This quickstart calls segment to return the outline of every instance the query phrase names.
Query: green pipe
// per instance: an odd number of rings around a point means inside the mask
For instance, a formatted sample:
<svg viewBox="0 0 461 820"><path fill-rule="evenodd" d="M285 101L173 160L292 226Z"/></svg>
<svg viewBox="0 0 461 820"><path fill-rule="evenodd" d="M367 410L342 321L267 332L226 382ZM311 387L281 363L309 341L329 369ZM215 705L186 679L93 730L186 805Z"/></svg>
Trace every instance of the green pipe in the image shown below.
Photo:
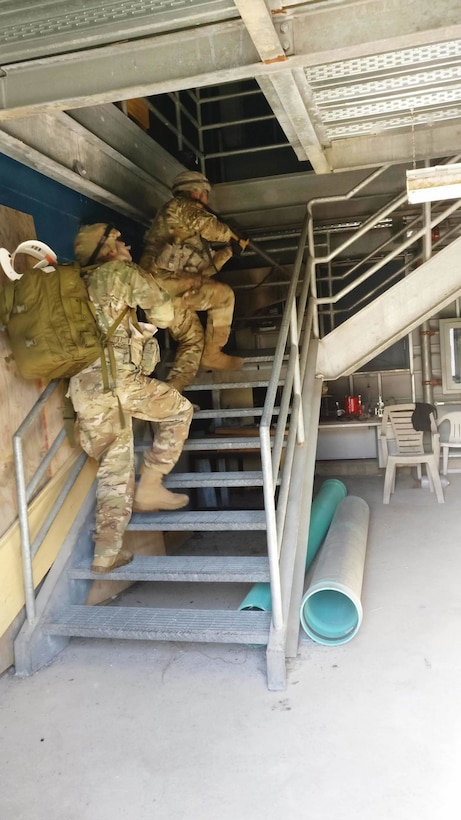
<svg viewBox="0 0 461 820"><path fill-rule="evenodd" d="M358 631L363 617L363 612L360 598L363 578L369 519L369 507L363 499L353 496L348 496L338 505L326 538L309 586L302 600L300 611L301 624L305 632L316 642L325 645L338 645L350 641Z"/></svg>
<svg viewBox="0 0 461 820"><path fill-rule="evenodd" d="M327 533L337 507L341 500L347 496L347 490L344 484L336 479L327 479L322 485L318 493L312 501L308 542L306 557L306 573L311 565ZM270 583L259 582L253 586L240 605L238 610L251 610L268 611L272 610Z"/></svg>

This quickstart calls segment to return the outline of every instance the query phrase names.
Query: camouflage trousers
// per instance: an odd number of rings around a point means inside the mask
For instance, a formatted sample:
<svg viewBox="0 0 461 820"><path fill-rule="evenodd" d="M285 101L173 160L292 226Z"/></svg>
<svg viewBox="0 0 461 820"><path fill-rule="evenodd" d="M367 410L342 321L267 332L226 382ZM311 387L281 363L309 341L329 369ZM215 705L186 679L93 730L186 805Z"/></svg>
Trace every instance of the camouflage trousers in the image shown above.
<svg viewBox="0 0 461 820"><path fill-rule="evenodd" d="M135 465L132 418L155 422L155 435L151 446L144 455L145 464L164 475L170 473L180 456L188 433L193 411L191 403L173 388L165 383L142 375L134 370L133 366L117 364L117 394L103 391L100 367L92 366L71 379L69 392L77 415L81 446L89 456L98 460L95 527L94 538L96 555L117 555L122 545L123 535L132 513L135 482Z"/></svg>
<svg viewBox="0 0 461 820"><path fill-rule="evenodd" d="M167 381L173 383L178 390L182 390L192 383L198 370L207 337L211 338L213 328L223 328L227 330L227 339L230 332L233 316L235 299L233 291L228 285L213 280L205 279L196 293L187 292L181 296L176 295L179 278L159 276L156 272L155 278L172 296L174 311L174 322L167 330L178 344L174 360ZM205 332L196 311L207 311L207 323Z"/></svg>

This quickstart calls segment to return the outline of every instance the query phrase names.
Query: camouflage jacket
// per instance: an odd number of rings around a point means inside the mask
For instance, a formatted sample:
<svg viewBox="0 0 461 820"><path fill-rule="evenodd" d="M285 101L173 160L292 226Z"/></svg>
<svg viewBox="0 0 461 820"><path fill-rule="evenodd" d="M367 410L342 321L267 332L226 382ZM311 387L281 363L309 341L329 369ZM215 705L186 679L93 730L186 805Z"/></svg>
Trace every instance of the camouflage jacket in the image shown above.
<svg viewBox="0 0 461 820"><path fill-rule="evenodd" d="M231 228L220 221L199 202L195 200L180 196L175 197L165 204L157 214L146 236L143 254L140 263L143 268L154 272L157 267L173 274L201 272L210 265L213 255L209 246L210 242L228 243L232 235Z"/></svg>
<svg viewBox="0 0 461 820"><path fill-rule="evenodd" d="M145 311L147 321L157 327L164 328L171 324L174 314L172 303L169 294L155 282L153 278L136 264L123 261L111 261L86 270L84 276L90 298L95 307L97 322L104 332L108 331L114 322L127 306L135 309L137 305ZM116 331L112 341L121 346L129 341L131 335L129 326L130 314L128 311Z"/></svg>

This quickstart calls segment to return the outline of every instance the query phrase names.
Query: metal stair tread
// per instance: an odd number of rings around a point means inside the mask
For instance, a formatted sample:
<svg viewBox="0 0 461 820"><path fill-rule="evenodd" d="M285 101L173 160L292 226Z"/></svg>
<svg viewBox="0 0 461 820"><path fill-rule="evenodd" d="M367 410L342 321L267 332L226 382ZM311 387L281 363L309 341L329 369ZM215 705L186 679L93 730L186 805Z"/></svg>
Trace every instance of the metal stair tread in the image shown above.
<svg viewBox="0 0 461 820"><path fill-rule="evenodd" d="M183 449L188 451L201 450L229 450L252 449L260 449L260 440L259 436L244 436L240 437L234 436L210 436L206 437L189 438L185 443Z"/></svg>
<svg viewBox="0 0 461 820"><path fill-rule="evenodd" d="M240 438L236 436L225 437L225 436L210 436L206 437L189 438L185 441L183 451L226 451L252 449L260 450L260 440L259 436L248 436ZM140 442L135 445L135 451L138 452L147 449L152 445L149 441Z"/></svg>
<svg viewBox="0 0 461 820"><path fill-rule="evenodd" d="M275 355L275 347L271 348L257 349L240 349L231 354L244 358L244 366L249 363L265 362L267 361L272 362ZM285 358L287 358L289 354L285 354Z"/></svg>
<svg viewBox="0 0 461 820"><path fill-rule="evenodd" d="M219 487L254 487L263 486L263 475L262 471L245 471L214 471L187 473L171 473L165 478L164 483L167 488ZM276 484L280 483L279 477Z"/></svg>
<svg viewBox="0 0 461 820"><path fill-rule="evenodd" d="M211 371L207 372L199 371L194 382L183 389L185 393L198 390L218 390L249 387L267 387L271 378L273 362L271 360L266 362L263 366L254 365L251 369L244 369L236 371ZM285 363L281 369L279 380L279 384L283 385L287 369Z"/></svg>
<svg viewBox="0 0 461 820"><path fill-rule="evenodd" d="M106 578L113 580L150 581L229 582L244 582L253 583L270 581L268 556L189 556L163 555L161 556L135 556L131 563L104 574L91 572L89 565L80 565L69 570L67 574L71 579Z"/></svg>
<svg viewBox="0 0 461 820"><path fill-rule="evenodd" d="M223 510L201 511L177 510L169 512L134 513L127 527L130 531L197 531L201 530L214 531L222 530L227 531L236 530L240 531L255 530L266 530L265 510Z"/></svg>
<svg viewBox="0 0 461 820"><path fill-rule="evenodd" d="M264 644L268 642L271 618L271 612L227 610L204 610L164 608L70 605L51 617L43 626L45 634L79 637L152 640Z"/></svg>
<svg viewBox="0 0 461 820"><path fill-rule="evenodd" d="M226 381L220 382L202 379L185 388L183 392L186 394L190 392L210 390L221 390L238 388L240 389L250 387L268 387L271 373L264 374L259 370L253 379L244 379L242 378L233 380L227 379ZM285 381L281 378L278 385L283 385Z"/></svg>
<svg viewBox="0 0 461 820"><path fill-rule="evenodd" d="M194 412L193 419L231 418L256 417L262 416L264 409L263 407L247 407L249 408L215 409L210 409L198 410ZM280 411L280 407L274 407L272 414L274 416L278 415Z"/></svg>

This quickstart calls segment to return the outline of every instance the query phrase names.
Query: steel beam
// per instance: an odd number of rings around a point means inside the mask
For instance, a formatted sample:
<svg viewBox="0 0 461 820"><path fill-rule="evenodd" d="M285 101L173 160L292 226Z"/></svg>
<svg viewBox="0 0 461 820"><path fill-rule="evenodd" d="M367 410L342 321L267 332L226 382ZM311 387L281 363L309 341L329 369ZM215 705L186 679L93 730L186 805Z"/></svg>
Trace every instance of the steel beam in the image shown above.
<svg viewBox="0 0 461 820"><path fill-rule="evenodd" d="M258 82L297 156L301 160L309 160L316 173L328 173L331 169L329 165L322 145L314 128L309 109L313 105L312 94L309 88L303 72L298 69L293 72L286 72L265 78L259 78ZM317 125L320 125L319 118L316 117Z"/></svg>
<svg viewBox="0 0 461 820"><path fill-rule="evenodd" d="M75 108L84 106L147 96L189 88L196 88L236 79L252 77L254 73L253 65L259 62L258 54L241 20L234 23L206 27L196 30L174 33L132 42L126 40L99 48L2 66L5 75L0 78L0 119L29 115L42 110Z"/></svg>
<svg viewBox="0 0 461 820"><path fill-rule="evenodd" d="M0 78L0 117L23 116L49 107L66 108L152 95L187 88L200 87L240 79L265 77L275 73L416 45L461 37L461 25L458 0L420 0L416 3L406 4L392 0L383 5L382 0L363 0L349 3L317 3L296 8L290 14L293 24L293 55L283 62L269 65L260 64L258 53L241 19L130 41L126 39L126 33L120 30L120 41L106 46L13 64L3 64L4 76ZM61 48L67 48L65 37ZM349 25L354 13L354 26Z"/></svg>
<svg viewBox="0 0 461 820"><path fill-rule="evenodd" d="M62 112L41 113L32 118L20 118L1 123L2 152L67 186L130 217L147 224L158 207L169 197L171 180L183 167L124 115L117 107L110 105L75 112L75 118Z"/></svg>
<svg viewBox="0 0 461 820"><path fill-rule="evenodd" d="M286 56L273 22L271 14L264 0L233 0L239 12L250 36L263 62L273 62L286 59Z"/></svg>
<svg viewBox="0 0 461 820"><path fill-rule="evenodd" d="M371 167L378 165L392 163L403 163L414 160L419 161L424 159L444 157L457 154L461 143L461 125L458 120L453 122L419 129L413 133L407 131L335 140L326 148L325 153L329 163L336 171L341 171Z"/></svg>

